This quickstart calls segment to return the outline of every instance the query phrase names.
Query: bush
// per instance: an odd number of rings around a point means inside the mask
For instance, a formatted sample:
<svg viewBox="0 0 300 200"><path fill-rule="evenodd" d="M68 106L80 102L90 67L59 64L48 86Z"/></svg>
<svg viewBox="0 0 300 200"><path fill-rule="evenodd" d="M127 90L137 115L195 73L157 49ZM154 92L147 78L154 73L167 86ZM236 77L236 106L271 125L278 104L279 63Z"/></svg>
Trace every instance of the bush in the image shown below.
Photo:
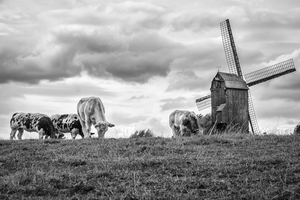
<svg viewBox="0 0 300 200"><path fill-rule="evenodd" d="M203 127L203 134L208 134L208 132L210 129L212 125L211 120L211 114L206 114L204 117L202 114L198 114L197 116L199 120L199 124L202 129Z"/></svg>
<svg viewBox="0 0 300 200"><path fill-rule="evenodd" d="M145 130L137 130L134 132L135 133L131 135L130 138L134 138L147 137L154 137L154 135L152 131L153 130L147 129L143 129Z"/></svg>

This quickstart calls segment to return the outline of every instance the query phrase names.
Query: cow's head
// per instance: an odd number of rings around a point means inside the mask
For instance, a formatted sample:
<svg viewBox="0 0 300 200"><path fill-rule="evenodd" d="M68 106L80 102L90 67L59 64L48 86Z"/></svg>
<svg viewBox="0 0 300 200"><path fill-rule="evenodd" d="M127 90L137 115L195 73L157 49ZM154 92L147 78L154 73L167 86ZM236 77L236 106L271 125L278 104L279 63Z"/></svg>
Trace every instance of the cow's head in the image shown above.
<svg viewBox="0 0 300 200"><path fill-rule="evenodd" d="M182 132L182 136L190 136L194 135L201 134L200 126L199 125L199 121L197 115L193 112L190 112L186 113L182 120L183 127Z"/></svg>
<svg viewBox="0 0 300 200"><path fill-rule="evenodd" d="M44 135L49 137L50 135L50 138L55 139L55 129L50 118L45 116L43 116L39 118L36 126L36 129L39 134L39 139L42 139Z"/></svg>
<svg viewBox="0 0 300 200"><path fill-rule="evenodd" d="M96 128L98 134L98 138L103 138L104 136L104 135L108 129L108 127L114 127L115 125L110 123L106 121L101 121L99 122L95 125L95 129Z"/></svg>

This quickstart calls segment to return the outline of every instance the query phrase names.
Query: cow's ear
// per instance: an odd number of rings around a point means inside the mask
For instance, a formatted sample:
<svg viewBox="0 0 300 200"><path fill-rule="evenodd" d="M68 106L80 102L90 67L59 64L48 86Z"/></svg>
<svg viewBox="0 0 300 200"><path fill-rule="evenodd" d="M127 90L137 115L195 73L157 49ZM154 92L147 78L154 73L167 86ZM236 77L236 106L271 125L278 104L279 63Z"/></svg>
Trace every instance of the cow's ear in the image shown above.
<svg viewBox="0 0 300 200"><path fill-rule="evenodd" d="M111 123L107 122L108 123L108 127L114 127L115 125Z"/></svg>

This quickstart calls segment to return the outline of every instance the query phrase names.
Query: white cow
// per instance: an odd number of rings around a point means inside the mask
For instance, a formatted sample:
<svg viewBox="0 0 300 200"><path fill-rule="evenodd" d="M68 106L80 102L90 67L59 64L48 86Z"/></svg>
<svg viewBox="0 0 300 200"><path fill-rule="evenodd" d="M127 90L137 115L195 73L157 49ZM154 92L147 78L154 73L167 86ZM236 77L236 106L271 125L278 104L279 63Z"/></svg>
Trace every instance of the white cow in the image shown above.
<svg viewBox="0 0 300 200"><path fill-rule="evenodd" d="M105 114L105 109L103 104L100 98L96 97L85 97L87 98L83 98L78 102L77 107L77 111L81 125L82 125L82 130L86 138L89 138L91 135L90 130L91 132L91 125L93 124L96 129L98 134L98 138L103 138L105 133L108 129L108 127L114 127L115 125L110 123L106 121Z"/></svg>
<svg viewBox="0 0 300 200"><path fill-rule="evenodd" d="M173 133L173 137L191 136L193 135L202 134L199 124L199 120L197 116L194 112L178 110L176 110L172 112L169 117L169 124L171 128Z"/></svg>

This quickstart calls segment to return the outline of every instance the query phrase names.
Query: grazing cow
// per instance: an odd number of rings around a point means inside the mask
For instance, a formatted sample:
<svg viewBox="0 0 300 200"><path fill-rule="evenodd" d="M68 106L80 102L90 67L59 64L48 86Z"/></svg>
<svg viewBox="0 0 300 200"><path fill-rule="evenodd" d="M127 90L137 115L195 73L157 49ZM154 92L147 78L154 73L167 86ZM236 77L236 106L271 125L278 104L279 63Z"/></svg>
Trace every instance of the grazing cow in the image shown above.
<svg viewBox="0 0 300 200"><path fill-rule="evenodd" d="M105 114L105 109L103 104L100 98L96 97L85 97L87 98L83 98L78 102L77 107L77 111L81 125L82 125L82 130L84 133L85 137L89 138L91 135L90 131L91 129L91 124L93 124L96 129L98 134L98 138L103 138L105 133L108 129L108 127L114 127L115 125L110 123L106 121Z"/></svg>
<svg viewBox="0 0 300 200"><path fill-rule="evenodd" d="M80 135L83 139L84 137L84 135L82 131L82 127L80 122L79 117L77 114L55 114L50 117L55 129L58 133L69 133L70 131L72 139L75 139L77 135ZM92 136L95 133L91 133Z"/></svg>
<svg viewBox="0 0 300 200"><path fill-rule="evenodd" d="M298 123L295 128L294 130L294 134L300 135L300 123Z"/></svg>
<svg viewBox="0 0 300 200"><path fill-rule="evenodd" d="M173 137L189 136L194 135L201 134L198 117L196 115L194 112L178 110L176 110L172 112L169 117L169 124L171 128L173 133Z"/></svg>
<svg viewBox="0 0 300 200"><path fill-rule="evenodd" d="M55 130L50 118L47 115L38 113L17 113L13 114L11 119L10 122L11 131L10 136L11 141L15 136L16 131L18 131L18 135L17 136L20 141L22 139L22 135L24 131L25 130L29 132L37 132L39 135L39 139L43 139L43 136L50 136L50 138L55 138Z"/></svg>

